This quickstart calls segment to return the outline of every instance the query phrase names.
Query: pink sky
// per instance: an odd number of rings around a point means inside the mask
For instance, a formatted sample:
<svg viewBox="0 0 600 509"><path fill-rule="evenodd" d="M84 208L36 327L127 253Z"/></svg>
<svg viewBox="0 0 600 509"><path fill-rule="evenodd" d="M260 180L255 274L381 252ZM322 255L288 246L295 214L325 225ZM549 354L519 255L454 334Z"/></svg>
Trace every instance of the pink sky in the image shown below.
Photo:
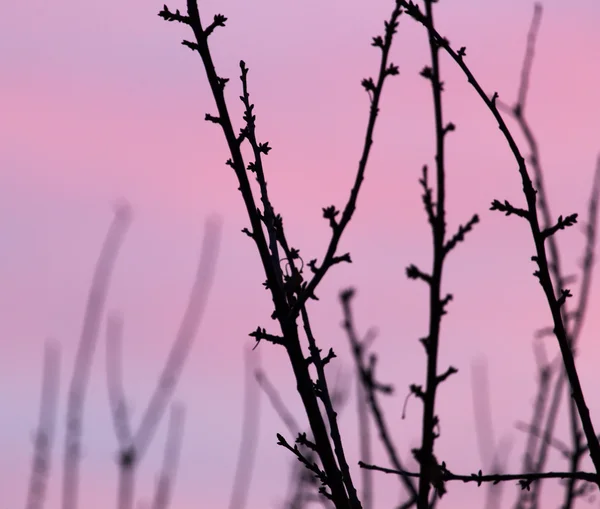
<svg viewBox="0 0 600 509"><path fill-rule="evenodd" d="M270 298L261 285L263 275L254 246L239 230L249 224L232 170L223 164L229 155L220 129L202 119L215 108L199 57L178 43L192 34L181 25L164 23L157 15L163 3L138 0L86 3L64 0L58 3L14 2L3 6L0 48L3 64L0 92L0 225L4 241L0 266L0 407L2 411L0 486L4 507L18 507L24 500L37 414L44 340L56 337L63 350L57 443L47 508L58 508L65 400L91 274L117 198L127 198L135 217L117 264L107 308L121 310L125 317L125 383L136 424L178 326L200 253L204 218L217 212L224 225L216 279L200 332L176 394L187 410L184 444L172 508L223 508L228 502L238 449L243 388L243 352L250 331L270 324ZM218 29L210 41L219 75L231 78L226 91L236 127L241 127L239 59L248 63L251 99L256 105L258 137L272 146L266 169L274 207L283 215L288 237L306 260L322 256L330 233L320 208L345 203L360 154L369 104L360 80L377 72L379 53L369 45L394 7L392 0L344 1L203 0L199 7L206 23L217 11L229 17L226 29ZM445 116L458 127L448 140L447 206L450 232L477 212L482 221L448 260L443 287L455 297L444 320L439 369L454 365L461 371L441 388L438 408L443 431L436 450L454 472L469 473L482 468L474 434L470 368L475 360L487 358L496 435L512 437L511 471L518 470L525 436L512 425L529 416L535 385L531 333L548 322L549 314L541 289L532 275L532 241L525 222L488 211L492 198L523 203L516 165L495 123L453 63L443 57ZM424 30L404 16L390 57L400 68L400 76L387 81L372 154L356 214L340 247L351 252L354 264L333 268L317 292L322 302L310 306L318 341L325 350L332 345L340 358L331 370L353 371L348 345L340 327L339 289L357 286L356 313L359 328L379 328L380 376L396 385L397 397L386 400L387 414L404 459L420 437L421 405L411 399L406 420L399 419L408 384L424 381L425 357L418 341L428 327L426 287L405 277L404 268L412 262L427 268L431 255L430 234L421 203L418 181L422 164L433 165L433 124L430 86L417 73L429 62ZM554 214L584 213L600 141L600 34L597 29L600 4L594 0L571 3L547 0L544 11L527 110L541 145L551 206ZM456 0L438 4L438 27L456 47L467 46L467 61L489 93L513 103L533 4L514 0L501 3ZM103 343L95 359L85 418L81 507L94 509L114 506L116 441L110 421L104 375ZM264 400L257 463L248 508L273 507L284 498L291 456L276 444L275 434L286 429ZM593 418L600 423L600 399L592 394L600 351L597 341L600 278L595 279L580 351L580 373ZM261 345L261 362L299 420L303 415L286 356L274 345ZM166 419L140 472L139 498L149 497L163 452ZM453 483L444 507L480 507L485 490ZM584 242L578 227L559 234L565 264L573 272ZM340 420L352 464L358 462L354 394ZM382 475L377 478L376 507L388 507L399 500L398 483ZM513 486L505 487L506 499L513 500ZM548 339L548 352L557 351L553 339ZM377 463L389 465L380 449ZM553 456L550 466L565 467ZM558 429L566 437L566 419ZM168 7L185 9L183 1ZM224 310L236 309L234 320Z"/></svg>

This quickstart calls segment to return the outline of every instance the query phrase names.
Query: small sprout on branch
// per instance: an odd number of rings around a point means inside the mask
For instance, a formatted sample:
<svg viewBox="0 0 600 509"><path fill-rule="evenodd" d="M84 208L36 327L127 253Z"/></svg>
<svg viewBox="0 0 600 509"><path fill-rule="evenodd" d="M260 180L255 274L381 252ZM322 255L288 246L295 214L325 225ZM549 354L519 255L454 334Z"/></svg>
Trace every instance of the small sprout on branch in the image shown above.
<svg viewBox="0 0 600 509"><path fill-rule="evenodd" d="M289 444L281 434L277 433L276 436L278 440L277 445L279 445L283 446L287 448L290 448Z"/></svg>
<svg viewBox="0 0 600 509"><path fill-rule="evenodd" d="M376 88L372 78L367 78L369 79L363 79L360 84L364 87L367 92L369 96L370 102L372 103L374 98L374 94L376 90Z"/></svg>
<svg viewBox="0 0 600 509"><path fill-rule="evenodd" d="M189 48L194 51L200 51L198 44L192 42L187 40L183 40L181 44L188 47Z"/></svg>
<svg viewBox="0 0 600 509"><path fill-rule="evenodd" d="M381 36L377 36L373 38L372 46L378 47L382 49L384 48L384 44L383 39Z"/></svg>
<svg viewBox="0 0 600 509"><path fill-rule="evenodd" d="M335 232L338 226L338 224L336 218L340 211L335 208L335 206L331 205L333 206L326 207L322 209L323 213L323 218L328 219L331 227L334 231Z"/></svg>
<svg viewBox="0 0 600 509"><path fill-rule="evenodd" d="M337 357L335 353L332 348L330 348L328 353L321 361L323 366L327 365L332 359Z"/></svg>
<svg viewBox="0 0 600 509"><path fill-rule="evenodd" d="M218 124L222 123L221 122L220 118L207 113L205 116L205 120L208 121Z"/></svg>
<svg viewBox="0 0 600 509"><path fill-rule="evenodd" d="M440 306L442 309L441 315L443 316L449 312L446 311L446 307L451 300L453 299L453 295L449 292L440 302Z"/></svg>
<svg viewBox="0 0 600 509"><path fill-rule="evenodd" d="M247 140L248 134L247 127L243 127L245 128L240 129L240 133L236 140L239 147L246 138Z"/></svg>
<svg viewBox="0 0 600 509"><path fill-rule="evenodd" d="M424 273L413 264L410 264L406 269L406 274L409 279L420 279L424 281L430 285L432 280L431 275Z"/></svg>
<svg viewBox="0 0 600 509"><path fill-rule="evenodd" d="M466 46L465 48L464 46L460 48L457 53L460 58L464 58L466 55Z"/></svg>
<svg viewBox="0 0 600 509"><path fill-rule="evenodd" d="M168 22L172 22L175 21L186 24L190 25L190 18L181 14L178 8L174 13L170 12L170 11L166 5L164 5L163 10L158 13L158 15Z"/></svg>
<svg viewBox="0 0 600 509"><path fill-rule="evenodd" d="M411 384L409 387L412 394L424 401L425 398L425 394L423 390L421 385Z"/></svg>
<svg viewBox="0 0 600 509"><path fill-rule="evenodd" d="M450 132L455 131L456 127L454 123L450 122L443 128L443 134L445 135L449 133Z"/></svg>
<svg viewBox="0 0 600 509"><path fill-rule="evenodd" d="M399 25L398 21L396 20L397 16L396 15L391 23L386 20L384 22L385 29L386 35L389 38L394 34L396 33L398 25Z"/></svg>
<svg viewBox="0 0 600 509"><path fill-rule="evenodd" d="M405 2L404 6L408 14L412 17L418 21L423 22L425 21L425 18L420 9L420 7L411 0L407 1L409 2Z"/></svg>
<svg viewBox="0 0 600 509"><path fill-rule="evenodd" d="M343 262L352 263L351 256L350 258L350 253L346 253L340 256L336 256L332 258L330 266Z"/></svg>
<svg viewBox="0 0 600 509"><path fill-rule="evenodd" d="M375 91L375 85L372 78L370 77L366 79L363 79L361 82L362 86L369 92L371 92Z"/></svg>
<svg viewBox="0 0 600 509"><path fill-rule="evenodd" d="M569 289L561 289L561 296L558 298L557 303L559 307L562 307L568 297L572 297L572 295Z"/></svg>
<svg viewBox="0 0 600 509"><path fill-rule="evenodd" d="M244 227L241 231L247 235L251 238L254 238L253 234L250 232L248 228Z"/></svg>
<svg viewBox="0 0 600 509"><path fill-rule="evenodd" d="M490 210L498 210L504 212L506 216L510 216L512 214L522 217L529 220L529 212L526 210L512 206L506 199L503 204L498 200L494 199L491 205Z"/></svg>
<svg viewBox="0 0 600 509"><path fill-rule="evenodd" d="M399 74L399 70L398 66L392 63L390 63L390 64L386 70L385 71L385 75L388 76L397 75Z"/></svg>
<svg viewBox="0 0 600 509"><path fill-rule="evenodd" d="M522 479L518 481L518 483L523 491L524 490L530 491L530 487L533 480L534 479Z"/></svg>
<svg viewBox="0 0 600 509"><path fill-rule="evenodd" d="M209 37L216 27L225 27L225 23L227 19L224 15L220 14L216 14L213 19L213 21L204 31L204 35L207 39Z"/></svg>
<svg viewBox="0 0 600 509"><path fill-rule="evenodd" d="M433 80L433 72L431 67L430 66L426 66L421 70L420 75L423 77L429 80Z"/></svg>
<svg viewBox="0 0 600 509"><path fill-rule="evenodd" d="M257 329L248 335L256 339L256 345L253 347L256 348L261 340L264 339L274 344L285 345L284 337L268 334L264 328L258 327Z"/></svg>
<svg viewBox="0 0 600 509"><path fill-rule="evenodd" d="M218 85L221 89L222 90L224 89L226 84L229 80L229 78L227 78L217 77L217 81Z"/></svg>
<svg viewBox="0 0 600 509"><path fill-rule="evenodd" d="M267 155L272 148L268 146L268 142L264 142L266 143L259 143L258 146L259 151L264 154Z"/></svg>
<svg viewBox="0 0 600 509"><path fill-rule="evenodd" d="M466 225L460 225L457 233L448 241L444 247L444 255L448 254L456 245L459 241L460 242L464 241L465 234L472 230L473 226L479 222L479 218L477 214L474 214L473 216Z"/></svg>
<svg viewBox="0 0 600 509"><path fill-rule="evenodd" d="M309 440L308 440L306 432L301 432L303 433L299 433L297 438L296 439L296 443L303 445L312 450L316 452L318 452L317 448L315 443Z"/></svg>
<svg viewBox="0 0 600 509"><path fill-rule="evenodd" d="M429 223L433 226L436 220L433 200L432 199L432 189L428 185L428 169L427 165L424 165L422 171L423 176L419 181L423 188L424 192L422 198L424 205L428 218Z"/></svg>
<svg viewBox="0 0 600 509"><path fill-rule="evenodd" d="M449 368L442 374L437 376L436 379L436 384L438 385L445 381L448 377L454 374L458 373L458 369L453 366L449 366Z"/></svg>
<svg viewBox="0 0 600 509"><path fill-rule="evenodd" d="M563 219L563 215L559 216L557 223L553 226L546 229L542 231L542 236L544 240L549 237L555 233L559 230L562 230L577 223L578 214L575 213L570 215Z"/></svg>

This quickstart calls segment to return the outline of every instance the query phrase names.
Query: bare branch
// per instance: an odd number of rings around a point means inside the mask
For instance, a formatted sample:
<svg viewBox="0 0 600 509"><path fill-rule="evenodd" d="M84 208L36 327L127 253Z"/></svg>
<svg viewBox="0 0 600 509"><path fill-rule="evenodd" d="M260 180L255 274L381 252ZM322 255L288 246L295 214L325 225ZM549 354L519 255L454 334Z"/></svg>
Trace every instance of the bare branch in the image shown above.
<svg viewBox="0 0 600 509"><path fill-rule="evenodd" d="M51 453L54 440L60 377L60 348L54 341L47 341L45 345L43 366L40 405L38 427L35 435L34 450L25 509L42 509L45 502L47 485L51 464Z"/></svg>

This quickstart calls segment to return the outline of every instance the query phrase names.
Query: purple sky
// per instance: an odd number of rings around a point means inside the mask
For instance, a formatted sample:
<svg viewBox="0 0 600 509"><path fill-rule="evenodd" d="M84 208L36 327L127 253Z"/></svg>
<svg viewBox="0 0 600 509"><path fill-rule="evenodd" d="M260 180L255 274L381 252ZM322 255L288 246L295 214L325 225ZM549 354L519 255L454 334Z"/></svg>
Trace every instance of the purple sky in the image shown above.
<svg viewBox="0 0 600 509"><path fill-rule="evenodd" d="M0 400L1 416L0 492L6 508L23 504L37 414L44 339L54 337L63 353L58 429L48 508L59 507L65 399L92 271L117 198L127 198L135 216L117 264L107 308L121 310L125 317L125 385L136 424L179 324L196 266L206 216L220 214L224 225L217 274L200 332L176 394L187 410L184 442L173 508L225 508L230 492L239 442L243 387L243 352L257 326L270 326L270 297L260 285L264 278L253 243L239 231L248 223L220 129L202 118L216 111L199 57L178 43L192 33L157 17L163 1L90 2L12 2L2 7L0 105L0 231L4 240L0 253ZM283 216L289 239L306 260L322 256L330 233L320 208L345 203L360 156L369 103L359 81L375 74L380 54L370 46L371 37L380 34L394 4L389 0L276 1L208 0L199 3L205 23L218 11L230 20L209 39L219 75L231 78L226 90L236 128L241 127L239 59L248 64L251 99L256 105L258 137L274 148L264 160L273 204ZM523 204L517 167L494 121L453 63L443 56L445 114L458 128L448 139L447 211L450 233L476 212L482 221L447 261L443 289L455 295L444 320L439 370L453 364L461 371L440 389L438 412L443 426L436 453L454 472L471 473L482 467L474 434L470 370L474 361L487 359L496 436L511 437L510 471L518 470L525 437L513 424L528 417L535 388L531 333L549 322L549 312L529 259L534 250L526 222L488 211L492 198ZM330 368L349 374L353 367L340 323L339 290L352 284L358 288L355 310L360 330L376 325L381 378L395 384L398 396L386 400L387 414L404 459L420 437L421 405L411 398L406 419L400 417L409 384L424 382L425 356L417 340L427 332L426 286L406 278L404 268L412 262L426 269L431 259L430 231L421 205L419 181L421 165L433 163L434 138L430 87L417 73L429 62L425 31L403 15L390 57L400 68L400 76L387 81L372 154L356 214L340 247L351 252L354 263L333 268L317 292L322 302L309 304L316 336L323 349L333 346L340 359ZM570 3L547 0L544 11L527 110L541 146L550 201L554 214L585 213L595 160L600 149L600 60L599 3L595 0ZM506 103L514 101L533 3L513 0L500 2L440 1L437 25L456 47L467 46L467 62L489 94L496 90ZM81 508L111 508L115 495L115 438L108 413L102 343L95 359L85 418ZM291 456L276 444L275 433L287 430L264 400L257 465L248 508L273 507L284 498ZM593 283L578 365L593 419L600 419L600 399L592 393L600 350L594 331L600 330L598 278ZM303 415L288 362L281 348L260 345L261 362L299 420ZM166 419L139 474L139 497L148 500L163 451ZM584 239L578 226L559 235L568 273L576 270ZM448 507L479 507L486 491L453 483L446 498ZM340 420L352 464L358 461L354 394ZM377 478L376 507L388 507L399 499L398 482L382 475ZM564 467L555 452L549 465ZM555 340L547 338L548 352L556 352ZM377 445L377 462L389 465ZM505 487L506 499L513 500L513 486ZM565 418L558 435L567 437ZM168 7L185 9L183 1Z"/></svg>

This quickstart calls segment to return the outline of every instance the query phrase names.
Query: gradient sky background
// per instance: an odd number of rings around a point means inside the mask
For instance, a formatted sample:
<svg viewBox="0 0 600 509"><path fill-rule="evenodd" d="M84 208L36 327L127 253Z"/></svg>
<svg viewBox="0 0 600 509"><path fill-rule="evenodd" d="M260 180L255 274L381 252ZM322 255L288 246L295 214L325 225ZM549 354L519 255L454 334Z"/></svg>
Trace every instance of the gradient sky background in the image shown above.
<svg viewBox="0 0 600 509"><path fill-rule="evenodd" d="M3 508L23 506L37 415L44 340L55 337L62 347L61 398L48 508L59 507L65 396L92 272L117 198L127 198L135 217L118 261L107 305L125 315L125 383L136 424L179 323L196 267L205 217L219 213L224 225L216 279L201 329L176 395L187 408L184 443L173 508L223 508L228 503L238 449L243 388L243 354L250 330L270 324L270 298L261 285L263 275L253 243L239 231L248 223L220 129L202 118L216 111L199 57L178 43L192 34L182 25L165 23L156 15L164 3L138 0L83 3L72 0L51 3L36 1L3 4L0 26L0 230L3 240L0 257L0 416L0 490ZM251 99L256 105L258 137L274 147L265 161L273 204L283 216L289 239L306 260L322 256L330 233L320 208L345 203L361 151L369 101L359 81L376 73L380 53L369 42L381 32L394 4L391 0L274 1L202 0L199 8L206 24L217 11L229 17L226 29L218 29L210 41L219 75L231 78L226 90L236 128L242 127L238 60L248 63ZM532 348L532 333L550 320L545 300L533 273L533 248L527 223L487 210L494 197L524 203L516 165L494 121L456 67L444 56L445 114L458 128L448 139L447 202L449 233L477 212L482 221L447 261L444 288L455 295L443 324L440 370L452 364L461 370L440 389L438 412L443 426L436 453L454 472L471 473L482 467L474 433L470 367L487 359L496 437L510 437L510 471L519 469L525 436L513 428L516 420L529 418L536 378ZM324 349L333 346L340 359L330 368L350 375L353 366L340 324L339 289L357 286L356 317L360 329L377 326L381 379L395 383L397 396L386 400L386 411L404 459L420 437L421 404L411 398L405 420L400 413L409 384L424 382L425 356L418 340L427 330L426 285L406 279L404 268L412 262L425 269L431 261L430 231L421 205L419 180L422 164L432 165L434 144L430 87L417 73L429 62L424 30L403 16L390 59L400 67L400 76L387 81L372 154L356 215L340 247L351 252L354 264L334 267L319 289L320 303L310 305L318 341ZM547 0L544 11L527 110L541 145L553 214L584 213L600 141L600 2ZM467 61L488 92L498 91L502 100L513 103L533 6L530 1L441 1L437 10L438 27L456 47L467 46ZM114 506L116 442L109 417L102 343L95 359L85 418L81 508L98 509ZM248 509L274 507L284 498L291 456L276 444L275 433L287 430L264 399L257 462ZM595 278L578 365L593 419L600 420L600 397L596 395L600 284ZM303 414L284 350L261 344L261 362L299 420ZM139 498L149 498L163 449L166 419L139 474ZM443 507L480 507L486 491L471 485L452 484ZM579 226L559 234L566 265L574 272L584 242ZM358 462L354 395L340 418L352 464ZM382 475L377 478L376 507L388 507L399 500L399 483ZM505 486L506 501L513 499L516 487ZM381 465L389 465L378 446L376 458ZM555 452L549 465L565 468ZM559 436L567 437L566 418L559 427ZM556 352L555 340L547 338L548 352ZM168 6L185 9L183 1Z"/></svg>

